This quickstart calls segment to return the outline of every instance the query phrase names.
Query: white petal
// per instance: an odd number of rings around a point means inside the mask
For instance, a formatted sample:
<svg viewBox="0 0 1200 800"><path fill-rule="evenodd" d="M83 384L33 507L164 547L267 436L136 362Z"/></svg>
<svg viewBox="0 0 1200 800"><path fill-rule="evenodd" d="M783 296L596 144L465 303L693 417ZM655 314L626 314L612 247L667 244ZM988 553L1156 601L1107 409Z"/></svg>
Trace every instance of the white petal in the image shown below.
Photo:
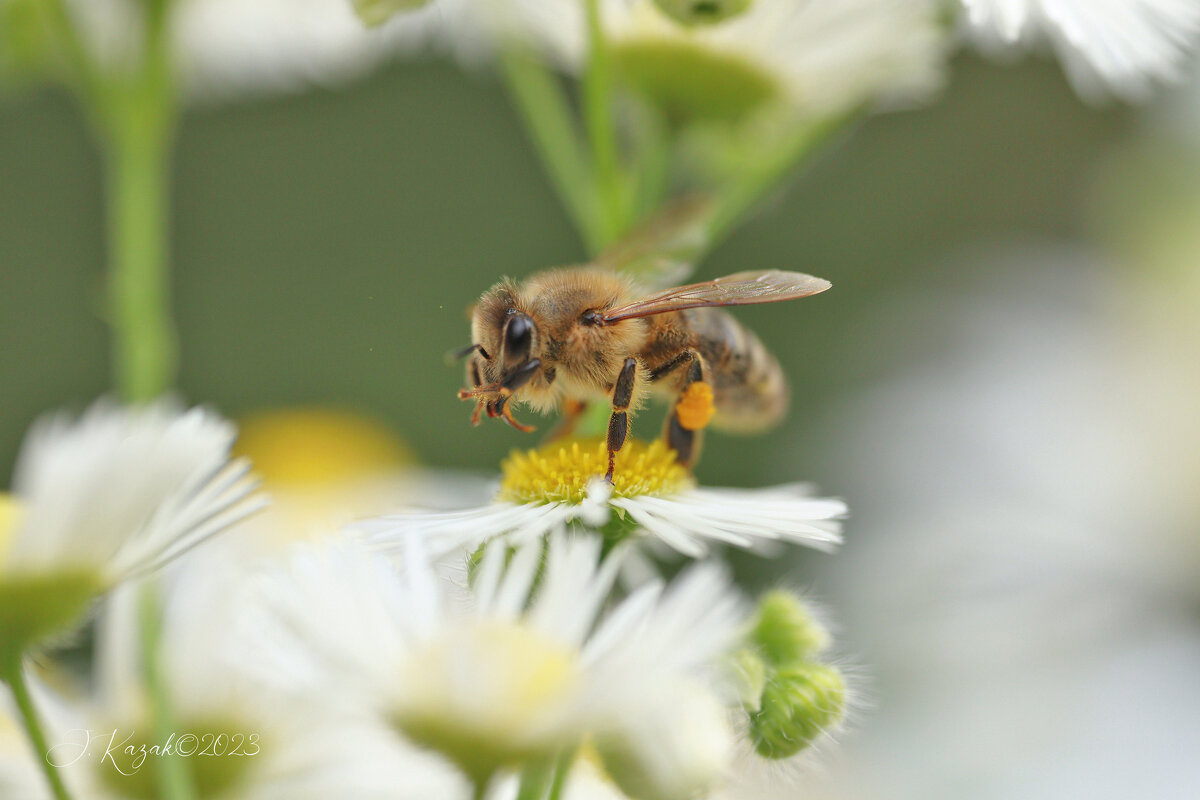
<svg viewBox="0 0 1200 800"><path fill-rule="evenodd" d="M962 0L973 35L985 48L996 43L1028 45L1048 40L1059 54L1076 88L1087 98L1098 98L1110 92L1132 99L1143 99L1156 81L1178 79L1185 59L1200 36L1200 4L1190 0Z"/></svg>
<svg viewBox="0 0 1200 800"><path fill-rule="evenodd" d="M101 568L113 583L156 568L261 507L263 500L252 495L257 485L241 462L229 463L229 452L235 433L231 424L202 409L184 410L166 401L130 409L103 402L95 403L77 422L58 414L34 425L24 444L15 470L14 491L23 506L23 522L12 549L8 569L41 569L80 566Z"/></svg>

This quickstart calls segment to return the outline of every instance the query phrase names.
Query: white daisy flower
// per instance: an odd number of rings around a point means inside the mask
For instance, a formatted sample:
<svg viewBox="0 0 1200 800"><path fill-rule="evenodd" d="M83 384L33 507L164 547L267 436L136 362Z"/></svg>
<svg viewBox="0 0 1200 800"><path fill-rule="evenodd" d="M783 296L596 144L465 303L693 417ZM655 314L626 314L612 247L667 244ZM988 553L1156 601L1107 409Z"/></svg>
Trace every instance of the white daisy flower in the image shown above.
<svg viewBox="0 0 1200 800"><path fill-rule="evenodd" d="M522 26L535 24L539 38L545 36L545 26L554 24L557 13L513 14L516 4L534 8L541 0L174 0L171 5L172 54L185 94L192 99L217 99L340 84L364 75L397 58L432 51L447 52L466 64L478 63L492 57L497 36L528 37ZM67 0L67 5L92 55L106 70L117 71L128 67L138 50L143 23L144 5L134 0Z"/></svg>
<svg viewBox="0 0 1200 800"><path fill-rule="evenodd" d="M1193 51L1200 29L1200 4L1192 0L962 0L970 33L986 49L1021 46L1050 41L1077 89L1084 97L1097 98L1111 92L1132 99L1143 99L1156 81L1179 79L1186 57Z"/></svg>
<svg viewBox="0 0 1200 800"><path fill-rule="evenodd" d="M24 441L14 472L12 507L0 545L0 619L5 623L0 638L0 657L13 657L42 638L74 622L90 600L126 580L153 571L263 506L265 500L253 495L255 486L245 461L230 461L229 452L235 433L233 426L204 409L183 410L168 401L131 409L100 401L76 421L57 414L36 422Z"/></svg>
<svg viewBox="0 0 1200 800"><path fill-rule="evenodd" d="M745 614L723 571L711 564L698 566L668 587L656 580L603 613L619 564L619 553L601 561L599 539L553 536L546 550L539 541L511 552L503 546L486 549L469 588L452 584L425 559L419 540L411 540L400 571L388 560L350 542L299 551L286 577L266 586L276 611L251 623L253 639L266 644L263 665L273 673L290 675L299 691L328 693L331 684L352 692L417 743L443 752L480 786L500 769L515 768L568 752L589 736L613 755L612 772L643 776L652 772L656 782L694 785L701 775L718 776L728 755L721 744L731 741L722 715L705 716L703 730L665 730L661 720L682 719L685 710L669 688L687 685L689 704L720 702L706 670L732 646ZM617 744L637 736L641 762L617 761ZM706 747L678 747L661 736L702 741Z"/></svg>
<svg viewBox="0 0 1200 800"><path fill-rule="evenodd" d="M603 532L611 538L635 537L661 543L687 557L704 557L713 542L761 551L781 542L800 544L828 551L840 544L841 521L847 510L842 500L813 497L805 484L792 484L763 489L701 488L660 440L649 444L630 439L618 454L612 486L601 479L607 468L607 452L602 440L550 444L539 450L513 453L503 464L501 484L494 503L462 511L394 514L353 525L352 529L377 546L392 547L413 535L424 537L432 551L442 555L463 547L472 548L501 535L515 542L529 542L574 524Z"/></svg>
<svg viewBox="0 0 1200 800"><path fill-rule="evenodd" d="M491 484L482 477L445 470L435 470L419 467L410 448L389 426L362 414L331 408L313 406L272 409L237 419L238 435L235 453L250 459L272 501L271 507L244 526L238 539L256 539L263 554L274 552L304 539L320 537L352 521L419 503L426 508L454 509L477 504L490 497Z"/></svg>
<svg viewBox="0 0 1200 800"><path fill-rule="evenodd" d="M251 92L296 90L312 85L332 85L368 72L403 51L421 47L444 8L419 9L396 20L394 24L368 29L346 0L178 0L170 4L172 51L185 92L194 97L223 97ZM143 25L144 4L127 0L68 0L69 9L95 59L108 70L117 71L128 66L137 53Z"/></svg>
<svg viewBox="0 0 1200 800"><path fill-rule="evenodd" d="M713 25L684 25L664 12L655 0L601 0L602 24L610 44L615 68L623 80L674 114L715 118L739 117L780 100L812 119L835 115L864 104L891 105L922 98L940 86L947 38L940 22L938 0L754 0L745 11ZM559 64L572 72L583 69L588 52L580 0L545 0L539 4L519 3L513 13L521 16L524 36L538 40ZM550 16L558 16L558 24L550 25Z"/></svg>
<svg viewBox="0 0 1200 800"><path fill-rule="evenodd" d="M254 573L242 557L246 549L224 542L227 546L208 549L173 572L165 589L159 663L179 753L185 755L189 778L200 797L219 797L225 800L321 800L342 793L360 800L424 800L429 797L465 797L466 785L450 765L403 742L395 733L370 718L329 713L328 704L296 701L282 677L248 669L243 643L232 620L246 612L255 595L246 589ZM136 587L123 587L112 596L98 622L96 695L79 713L90 731L117 731L118 740L133 733L132 745L155 745L149 698L143 678ZM141 764L119 752L113 760L85 759L89 782L97 788L87 796L111 800L132 800L153 779L161 764L153 756Z"/></svg>

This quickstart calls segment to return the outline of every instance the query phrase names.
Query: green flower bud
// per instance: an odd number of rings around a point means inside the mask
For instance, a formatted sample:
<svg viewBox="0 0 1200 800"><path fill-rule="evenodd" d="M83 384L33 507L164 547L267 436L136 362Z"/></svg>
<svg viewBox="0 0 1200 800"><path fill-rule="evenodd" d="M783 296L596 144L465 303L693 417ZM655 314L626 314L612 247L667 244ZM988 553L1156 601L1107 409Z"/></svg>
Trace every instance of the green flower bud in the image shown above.
<svg viewBox="0 0 1200 800"><path fill-rule="evenodd" d="M836 724L843 717L845 706L845 685L840 673L835 667L819 664L802 664L782 669L767 679L759 710L749 714L750 736L757 752L765 758L777 759L788 758L806 748L824 731Z"/></svg>
<svg viewBox="0 0 1200 800"><path fill-rule="evenodd" d="M764 596L760 602L757 617L750 635L751 643L756 644L767 663L776 667L785 667L807 661L827 648L831 639L825 628L815 621L798 598L785 591L774 591Z"/></svg>
<svg viewBox="0 0 1200 800"><path fill-rule="evenodd" d="M655 4L662 12L683 25L702 25L719 23L747 11L754 0L655 0Z"/></svg>
<svg viewBox="0 0 1200 800"><path fill-rule="evenodd" d="M352 0L353 7L358 17L368 26L376 26L382 24L397 14L412 11L425 5L431 0Z"/></svg>

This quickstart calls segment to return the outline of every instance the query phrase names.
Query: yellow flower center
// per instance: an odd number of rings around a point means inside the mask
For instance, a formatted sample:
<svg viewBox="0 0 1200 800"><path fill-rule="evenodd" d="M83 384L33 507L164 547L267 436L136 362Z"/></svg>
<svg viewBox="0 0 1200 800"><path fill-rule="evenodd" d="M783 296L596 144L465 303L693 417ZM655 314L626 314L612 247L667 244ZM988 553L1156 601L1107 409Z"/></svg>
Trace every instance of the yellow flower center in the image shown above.
<svg viewBox="0 0 1200 800"><path fill-rule="evenodd" d="M502 481L497 500L519 503L542 503L553 502L580 503L586 495L587 484L594 478L605 476L608 464L607 446L603 438L554 442L534 450L513 452L501 465ZM613 496L621 497L674 494L691 486L692 479L688 471L676 461L674 452L659 439L647 444L630 438L615 459Z"/></svg>
<svg viewBox="0 0 1200 800"><path fill-rule="evenodd" d="M404 696L394 718L399 728L418 744L440 751L473 777L485 776L503 766L544 757L563 745L564 725L569 719L568 708L579 674L576 652L522 625L479 622L449 630L415 653L403 673Z"/></svg>
<svg viewBox="0 0 1200 800"><path fill-rule="evenodd" d="M392 432L373 420L347 412L317 408L299 408L264 413L241 421L237 453L249 457L269 488L307 488L340 484L394 470L413 463L408 450Z"/></svg>

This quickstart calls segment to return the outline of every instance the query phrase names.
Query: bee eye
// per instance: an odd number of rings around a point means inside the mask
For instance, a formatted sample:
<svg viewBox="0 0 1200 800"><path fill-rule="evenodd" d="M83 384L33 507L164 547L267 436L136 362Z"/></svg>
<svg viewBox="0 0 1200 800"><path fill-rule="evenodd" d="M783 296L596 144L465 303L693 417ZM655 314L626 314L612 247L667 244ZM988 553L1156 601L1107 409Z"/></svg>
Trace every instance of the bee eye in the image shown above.
<svg viewBox="0 0 1200 800"><path fill-rule="evenodd" d="M533 322L529 317L523 314L514 314L506 323L504 335L504 361L509 364L526 360L529 355L532 342Z"/></svg>

